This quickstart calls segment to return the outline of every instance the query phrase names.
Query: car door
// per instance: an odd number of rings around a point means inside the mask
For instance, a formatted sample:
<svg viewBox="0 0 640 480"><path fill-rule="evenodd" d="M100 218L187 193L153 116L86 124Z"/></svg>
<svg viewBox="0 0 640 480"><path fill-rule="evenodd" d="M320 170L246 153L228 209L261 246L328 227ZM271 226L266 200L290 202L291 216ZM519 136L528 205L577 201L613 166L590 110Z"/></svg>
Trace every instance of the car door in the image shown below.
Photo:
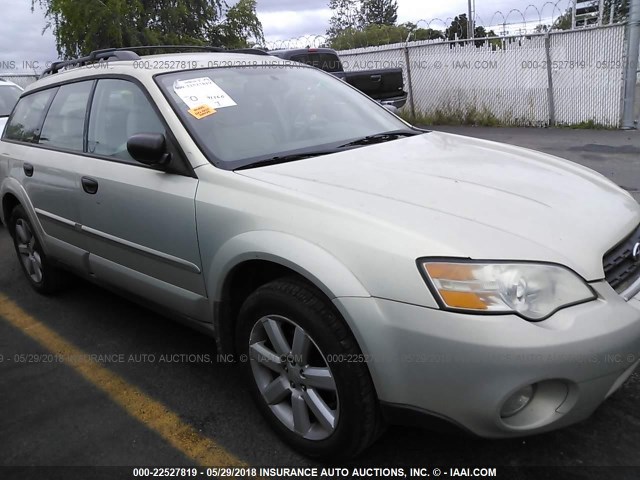
<svg viewBox="0 0 640 480"><path fill-rule="evenodd" d="M24 188L45 234L44 243L49 255L81 272L86 272L86 252L84 238L79 229L80 221L79 195L80 177L77 171L83 160L84 126L89 97L93 86L93 81L82 81L34 93L21 98L7 127L4 139L11 142L5 150L10 159L9 174L17 179Z"/></svg>
<svg viewBox="0 0 640 480"><path fill-rule="evenodd" d="M202 276L195 217L195 196L199 180L192 175L173 173L146 166L133 160L127 150L127 140L136 133L162 133L172 143L163 121L140 86L130 80L115 79L99 79L92 100L88 124L87 155L80 168L82 229L88 246L91 273L98 279L129 291L191 318L206 320L206 294ZM178 150L173 146L174 161L180 161Z"/></svg>

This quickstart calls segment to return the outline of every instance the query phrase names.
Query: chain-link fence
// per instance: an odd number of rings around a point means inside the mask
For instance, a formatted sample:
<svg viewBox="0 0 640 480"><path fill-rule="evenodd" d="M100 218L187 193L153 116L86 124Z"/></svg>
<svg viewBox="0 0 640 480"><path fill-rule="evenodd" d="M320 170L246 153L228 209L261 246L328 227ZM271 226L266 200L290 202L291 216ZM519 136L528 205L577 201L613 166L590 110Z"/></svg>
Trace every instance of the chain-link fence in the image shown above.
<svg viewBox="0 0 640 480"><path fill-rule="evenodd" d="M347 71L398 67L403 69L405 85L410 95L407 109L435 122L504 124L513 125L577 124L585 122L612 127L619 126L625 63L625 25L612 25L585 29L469 40L414 42L342 51L338 52Z"/></svg>
<svg viewBox="0 0 640 480"><path fill-rule="evenodd" d="M590 0L593 6L587 20L577 18L573 0L558 0L493 14L482 19L472 11L473 22L469 25L466 13L444 19L423 20L392 26L373 25L348 29L336 36L312 35L268 42L267 49L327 47L336 49L347 71L402 68L409 99L404 111L415 118L434 123L478 123L488 125L574 125L620 127L624 108L629 109L623 102L627 64L627 28L630 0ZM635 106L635 119L640 113L640 85Z"/></svg>
<svg viewBox="0 0 640 480"><path fill-rule="evenodd" d="M0 78L10 81L24 88L37 80L39 76L35 74L16 74L14 73L4 74L0 72Z"/></svg>

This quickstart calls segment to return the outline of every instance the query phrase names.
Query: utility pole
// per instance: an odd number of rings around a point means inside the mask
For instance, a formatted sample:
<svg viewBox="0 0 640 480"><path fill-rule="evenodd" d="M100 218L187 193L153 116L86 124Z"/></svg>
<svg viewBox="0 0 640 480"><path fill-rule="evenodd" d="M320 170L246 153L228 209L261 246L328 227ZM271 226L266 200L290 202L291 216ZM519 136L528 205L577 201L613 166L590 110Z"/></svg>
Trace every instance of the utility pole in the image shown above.
<svg viewBox="0 0 640 480"><path fill-rule="evenodd" d="M468 0L468 27L467 38L472 39L474 38L475 34L474 17L473 19L474 12L472 6L472 0Z"/></svg>
<svg viewBox="0 0 640 480"><path fill-rule="evenodd" d="M628 24L628 44L626 72L623 107L623 112L622 129L631 129L636 128L634 114L634 108L636 97L637 81L637 77L639 69L640 43L640 0L631 0L630 5L630 12Z"/></svg>

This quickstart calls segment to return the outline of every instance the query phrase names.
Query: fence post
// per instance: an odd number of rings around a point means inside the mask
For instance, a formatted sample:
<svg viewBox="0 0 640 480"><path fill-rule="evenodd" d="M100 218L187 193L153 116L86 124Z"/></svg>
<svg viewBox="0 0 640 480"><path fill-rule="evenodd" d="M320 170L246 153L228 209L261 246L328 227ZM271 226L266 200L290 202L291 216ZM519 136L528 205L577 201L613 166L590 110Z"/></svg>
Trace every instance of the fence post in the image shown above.
<svg viewBox="0 0 640 480"><path fill-rule="evenodd" d="M630 14L627 29L627 46L626 59L625 82L623 105L623 110L622 129L633 129L637 127L634 117L634 109L638 68L638 60L640 53L640 0L631 0L630 5Z"/></svg>
<svg viewBox="0 0 640 480"><path fill-rule="evenodd" d="M413 88L411 66L410 62L409 47L406 43L404 49L406 68L407 66L407 79L408 83L407 88L408 92L412 118L413 118L415 122L416 113Z"/></svg>
<svg viewBox="0 0 640 480"><path fill-rule="evenodd" d="M552 126L556 125L555 110L554 93L552 71L552 65L550 49L550 32L547 32L544 40L547 70L548 87L547 92L548 101L549 119L549 125Z"/></svg>

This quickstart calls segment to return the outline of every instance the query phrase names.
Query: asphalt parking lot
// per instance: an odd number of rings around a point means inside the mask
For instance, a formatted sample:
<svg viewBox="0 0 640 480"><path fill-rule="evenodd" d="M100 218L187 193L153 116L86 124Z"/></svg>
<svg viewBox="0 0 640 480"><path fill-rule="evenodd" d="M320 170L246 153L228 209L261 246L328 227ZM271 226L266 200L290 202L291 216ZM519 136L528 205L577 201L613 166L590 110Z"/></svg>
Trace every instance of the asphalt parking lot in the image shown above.
<svg viewBox="0 0 640 480"><path fill-rule="evenodd" d="M22 274L6 229L0 228L0 466L174 466L209 465L304 466L317 464L292 452L270 430L254 408L235 366L217 360L213 340L81 280L65 293L50 298L34 294ZM640 466L640 377L637 373L587 421L564 430L522 439L497 441L442 434L407 428L392 428L368 451L348 466L561 466L583 467L572 471L573 478L598 478L603 472L584 467ZM446 131L507 142L552 153L594 168L633 193L640 202L640 132L520 129L441 128ZM612 478L635 478L619 472L610 471ZM42 474L34 471L33 478L42 478Z"/></svg>

